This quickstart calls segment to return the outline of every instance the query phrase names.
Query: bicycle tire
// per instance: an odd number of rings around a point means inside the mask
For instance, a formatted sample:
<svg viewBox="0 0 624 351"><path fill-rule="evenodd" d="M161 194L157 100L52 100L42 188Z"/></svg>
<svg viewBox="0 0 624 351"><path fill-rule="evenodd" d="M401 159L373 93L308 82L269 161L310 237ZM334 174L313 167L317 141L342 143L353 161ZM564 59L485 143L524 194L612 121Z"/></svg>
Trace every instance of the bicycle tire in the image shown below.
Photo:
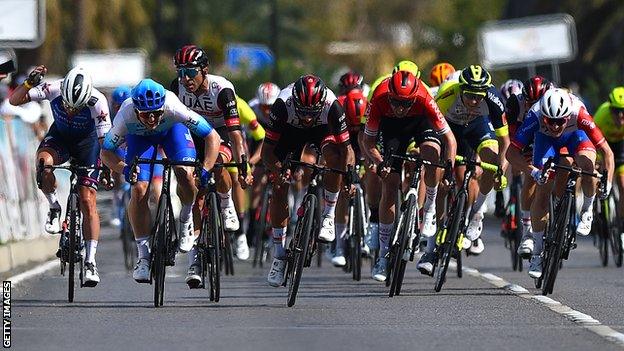
<svg viewBox="0 0 624 351"><path fill-rule="evenodd" d="M225 275L234 275L233 251L232 240L231 233L224 231L223 234L223 245L224 255Z"/></svg>
<svg viewBox="0 0 624 351"><path fill-rule="evenodd" d="M603 216L602 212L597 220L596 226L598 233L596 234L598 239L597 243L601 264L604 267L608 266L609 256L609 238L610 232L609 234L608 224Z"/></svg>
<svg viewBox="0 0 624 351"><path fill-rule="evenodd" d="M463 213L466 205L466 191L460 191L457 195L453 208L450 212L451 217L445 239L440 248L442 248L442 253L438 257L438 263L435 277L436 279L434 288L436 292L440 292L442 287L445 282L447 272L451 257L456 249L457 242L462 223L462 218L465 214ZM460 256L462 251L457 251Z"/></svg>
<svg viewBox="0 0 624 351"><path fill-rule="evenodd" d="M127 271L132 271L137 261L137 250L131 225L129 220L128 213L127 209L124 214L122 225L121 227L122 243L124 254L124 260L125 266Z"/></svg>
<svg viewBox="0 0 624 351"><path fill-rule="evenodd" d="M552 232L549 232L546 246L548 251L547 260L543 266L545 275L542 288L542 294L545 295L552 293L560 264L563 248L564 239L566 239L566 232L570 230L569 225L571 202L569 195L565 195L564 199L561 202L556 211L555 224L552 228Z"/></svg>
<svg viewBox="0 0 624 351"><path fill-rule="evenodd" d="M355 281L361 281L362 260L362 247L365 230L364 223L364 219L365 213L361 213L364 206L364 196L362 190L358 187L356 191L354 202L355 209L354 214L354 226L355 231L354 242L355 246L353 252L354 256L353 259L352 276Z"/></svg>
<svg viewBox="0 0 624 351"><path fill-rule="evenodd" d="M288 307L292 307L295 303L302 274L309 248L311 239L313 235L313 224L317 199L312 195L307 195L304 199L304 213L300 220L302 222L296 226L296 231L291 244L292 250L290 251L291 257L288 263L293 266L289 271L290 277L287 303Z"/></svg>
<svg viewBox="0 0 624 351"><path fill-rule="evenodd" d="M78 207L78 195L71 192L69 202L69 208L66 210L69 211L69 224L68 229L69 233L68 266L68 301L73 303L75 292L75 265L78 258L76 255L77 251L77 247L79 244L76 239L78 238L80 211Z"/></svg>
<svg viewBox="0 0 624 351"><path fill-rule="evenodd" d="M406 265L407 261L403 259L408 246L411 233L411 226L415 222L416 210L416 197L414 194L410 194L406 201L405 209L403 212L402 220L399 224L399 231L398 229L399 236L395 244L397 249L393 253L397 256L392 260L394 264L393 270L393 274L390 288L389 297L393 297L395 295L400 295Z"/></svg>
<svg viewBox="0 0 624 351"><path fill-rule="evenodd" d="M206 237L209 241L207 246L209 254L208 253L209 271L210 293L211 301L219 302L220 298L220 275L221 253L220 238L223 236L224 232L221 222L216 194L213 192L208 195L209 217L209 226L208 231L210 235Z"/></svg>
<svg viewBox="0 0 624 351"><path fill-rule="evenodd" d="M164 301L164 292L166 269L166 262L167 258L166 253L166 240L169 223L169 209L166 194L162 194L156 221L157 225L154 232L151 252L152 254L152 269L151 269L154 286L154 306L159 307L163 305Z"/></svg>
<svg viewBox="0 0 624 351"><path fill-rule="evenodd" d="M264 190L258 221L255 225L254 242L254 258L252 264L253 269L258 265L262 268L262 264L264 249L264 237L266 233L267 221L266 222L269 203L269 189L268 187Z"/></svg>

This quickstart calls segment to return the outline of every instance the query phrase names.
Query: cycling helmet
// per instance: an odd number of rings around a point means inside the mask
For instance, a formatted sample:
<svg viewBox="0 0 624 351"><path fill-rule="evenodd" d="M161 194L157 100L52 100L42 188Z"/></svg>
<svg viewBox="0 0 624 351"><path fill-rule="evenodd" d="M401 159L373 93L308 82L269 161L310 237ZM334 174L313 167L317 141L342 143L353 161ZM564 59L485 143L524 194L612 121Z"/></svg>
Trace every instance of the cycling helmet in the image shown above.
<svg viewBox="0 0 624 351"><path fill-rule="evenodd" d="M121 85L114 89L111 95L112 95L112 99L115 104L120 105L128 98L129 98L131 94L131 90L129 86L125 85Z"/></svg>
<svg viewBox="0 0 624 351"><path fill-rule="evenodd" d="M361 89L354 89L347 94L343 104L344 109L347 120L355 123L359 123L366 110L366 98Z"/></svg>
<svg viewBox="0 0 624 351"><path fill-rule="evenodd" d="M260 105L267 105L269 106L274 104L280 92L280 88L275 84L271 82L266 82L259 85L257 89L257 93L256 96Z"/></svg>
<svg viewBox="0 0 624 351"><path fill-rule="evenodd" d="M164 106L165 101L166 91L162 85L151 79L142 79L134 88L131 93L133 103L136 109L140 111L152 111L160 109Z"/></svg>
<svg viewBox="0 0 624 351"><path fill-rule="evenodd" d="M523 92L522 91L523 87L523 83L519 80L515 79L510 79L501 85L500 89L501 95L505 102L512 95L518 95Z"/></svg>
<svg viewBox="0 0 624 351"><path fill-rule="evenodd" d="M416 78L420 78L421 74L421 73L417 64L416 65L413 61L407 60L403 60L399 62L393 67L392 75L399 71L408 71L412 73Z"/></svg>
<svg viewBox="0 0 624 351"><path fill-rule="evenodd" d="M349 71L341 76L339 80L339 88L341 93L343 94L354 88L361 88L363 81L363 76L355 71Z"/></svg>
<svg viewBox="0 0 624 351"><path fill-rule="evenodd" d="M572 111L572 103L568 92L563 89L556 88L554 89L550 89L544 93L540 101L540 109L543 116L552 119L560 119L568 117Z"/></svg>
<svg viewBox="0 0 624 351"><path fill-rule="evenodd" d="M327 92L327 88L324 82L318 77L311 74L310 74L299 77L293 86L293 90L292 92L295 110L299 113L315 115L321 112L325 103Z"/></svg>
<svg viewBox="0 0 624 351"><path fill-rule="evenodd" d="M429 83L430 81L431 86L440 86L446 79L449 76L456 70L450 63L443 62L437 64L432 67L430 74L430 78Z"/></svg>
<svg viewBox="0 0 624 351"><path fill-rule="evenodd" d="M554 85L541 75L537 75L530 78L524 83L522 92L526 100L533 103L539 100L544 94L544 93Z"/></svg>
<svg viewBox="0 0 624 351"><path fill-rule="evenodd" d="M174 58L174 65L177 67L198 67L203 68L208 66L208 57L203 49L195 45L185 45L176 51Z"/></svg>
<svg viewBox="0 0 624 351"><path fill-rule="evenodd" d="M620 86L613 89L609 95L609 101L612 108L620 109L624 109L624 86Z"/></svg>
<svg viewBox="0 0 624 351"><path fill-rule="evenodd" d="M90 74L82 67L76 67L68 72L61 84L61 94L63 102L69 107L73 109L80 109L85 106L91 97L93 86Z"/></svg>
<svg viewBox="0 0 624 351"><path fill-rule="evenodd" d="M485 93L491 86L491 76L488 71L479 65L470 65L462 70L462 72L459 77L459 84L463 91L475 93L485 95Z"/></svg>
<svg viewBox="0 0 624 351"><path fill-rule="evenodd" d="M419 80L412 72L406 71L398 71L389 78L388 87L391 99L402 100L414 100L417 95L418 88L419 84Z"/></svg>

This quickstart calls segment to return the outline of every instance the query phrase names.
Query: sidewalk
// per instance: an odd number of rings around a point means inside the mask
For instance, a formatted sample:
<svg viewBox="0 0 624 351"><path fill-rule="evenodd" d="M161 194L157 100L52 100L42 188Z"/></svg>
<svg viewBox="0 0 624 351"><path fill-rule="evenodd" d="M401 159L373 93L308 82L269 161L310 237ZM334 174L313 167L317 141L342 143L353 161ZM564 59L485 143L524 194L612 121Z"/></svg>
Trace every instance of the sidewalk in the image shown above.
<svg viewBox="0 0 624 351"><path fill-rule="evenodd" d="M59 235L45 235L37 238L19 241L0 245L0 275L4 275L8 272L16 270L20 267L35 263L40 263L48 260L54 257L58 247Z"/></svg>

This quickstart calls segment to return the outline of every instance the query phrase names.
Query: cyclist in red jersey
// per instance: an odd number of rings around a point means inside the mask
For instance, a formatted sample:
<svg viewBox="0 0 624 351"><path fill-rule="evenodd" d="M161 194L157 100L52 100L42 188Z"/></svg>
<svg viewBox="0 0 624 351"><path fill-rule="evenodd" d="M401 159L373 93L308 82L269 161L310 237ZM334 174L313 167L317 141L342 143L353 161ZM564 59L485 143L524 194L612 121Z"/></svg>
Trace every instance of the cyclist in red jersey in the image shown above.
<svg viewBox="0 0 624 351"><path fill-rule="evenodd" d="M378 281L385 281L387 273L387 257L395 214L395 195L399 187L402 161L396 160L391 163L383 158L377 147L377 136L381 131L384 153L390 149L397 154L405 154L412 137L419 146L421 157L432 162L439 162L443 144L444 146L444 158L453 161L456 153L456 141L445 119L434 100L420 80L409 71L397 71L389 78L383 81L375 90L369 108L364 139L365 150L376 165L376 172L382 179L382 193L379 211L379 234L380 254L372 273L372 278ZM432 236L436 233L435 206L438 185L443 173L435 168L426 167L424 174L426 194L422 232L424 236Z"/></svg>

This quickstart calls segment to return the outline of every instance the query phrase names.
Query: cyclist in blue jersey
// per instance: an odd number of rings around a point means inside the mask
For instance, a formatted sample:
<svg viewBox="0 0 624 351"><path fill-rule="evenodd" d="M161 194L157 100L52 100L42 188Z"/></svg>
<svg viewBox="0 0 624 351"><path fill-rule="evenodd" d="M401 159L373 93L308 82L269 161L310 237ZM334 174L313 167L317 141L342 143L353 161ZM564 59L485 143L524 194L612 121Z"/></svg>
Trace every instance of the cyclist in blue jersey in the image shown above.
<svg viewBox="0 0 624 351"><path fill-rule="evenodd" d="M41 82L48 69L41 64L33 70L23 84L16 89L10 99L10 104L19 105L32 101L49 100L54 121L38 148L36 161L43 160L45 165L57 165L70 161L77 166L96 166L99 162L98 157L102 140L111 127L107 98L93 87L90 75L83 68L77 67L71 70L64 79L51 82ZM96 206L96 198L98 170L88 171L78 172L80 205L83 216L83 230L86 248L84 286L95 287L100 280L95 261L95 256L99 238L100 222ZM61 208L56 191L56 180L52 170L44 170L40 186L49 203L50 208L45 228L47 232L53 234L61 232L60 218Z"/></svg>
<svg viewBox="0 0 624 351"><path fill-rule="evenodd" d="M205 119L185 106L174 93L168 91L160 84L150 79L144 79L132 90L131 98L124 101L115 117L114 126L106 136L103 146L102 161L114 171L124 175L127 181L136 180L131 191L131 198L128 206L129 216L136 240L139 258L132 277L139 283L147 283L151 280L149 266L150 254L148 245L151 225L151 218L148 206L147 188L151 176L149 165L142 165L131 171L129 162L136 156L148 158L152 156L155 146L161 145L168 159L175 161L194 161L196 157L195 145L189 131L203 139L206 152L203 161L202 181L204 181L211 175L208 171L212 169L217 158L220 142L219 135ZM188 252L193 246L195 239L193 228L192 208L197 191L194 180L193 168L178 166L173 168L178 184L177 192L182 204L179 219L181 225L179 251ZM127 153L124 160L117 155L115 150L126 141Z"/></svg>
<svg viewBox="0 0 624 351"><path fill-rule="evenodd" d="M124 213L120 213L121 203L123 196L123 185L119 176L116 172L115 175L115 188L113 191L113 209L110 223L112 227L120 227L122 214ZM111 107L110 111L112 116L116 114L123 102L130 97L131 89L128 85L120 85L111 92ZM124 146L117 149L117 153L120 157L125 159L125 154L126 150Z"/></svg>

